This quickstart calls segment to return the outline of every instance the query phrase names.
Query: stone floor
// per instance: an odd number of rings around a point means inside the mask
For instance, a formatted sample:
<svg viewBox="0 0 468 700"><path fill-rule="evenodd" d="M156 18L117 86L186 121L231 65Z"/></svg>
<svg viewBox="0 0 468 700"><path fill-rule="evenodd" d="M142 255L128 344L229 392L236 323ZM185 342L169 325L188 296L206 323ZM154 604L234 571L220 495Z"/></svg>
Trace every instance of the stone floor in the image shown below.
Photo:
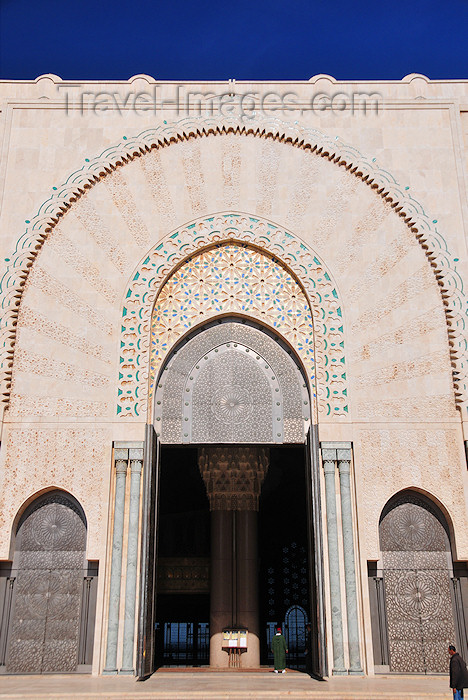
<svg viewBox="0 0 468 700"><path fill-rule="evenodd" d="M298 672L288 672L283 675L277 675L268 670L260 670L256 672L218 672L196 671L191 669L186 671L159 671L146 681L138 683L131 677L99 677L70 675L32 676L0 676L0 698L4 700L22 698L41 700L48 698L68 700L85 698L102 700L127 699L144 700L148 699L175 700L241 700L249 698L268 700L278 698L302 699L313 698L323 698L327 700L375 700L396 698L412 700L425 699L436 700L453 697L448 685L448 676L410 676L338 677L320 682Z"/></svg>

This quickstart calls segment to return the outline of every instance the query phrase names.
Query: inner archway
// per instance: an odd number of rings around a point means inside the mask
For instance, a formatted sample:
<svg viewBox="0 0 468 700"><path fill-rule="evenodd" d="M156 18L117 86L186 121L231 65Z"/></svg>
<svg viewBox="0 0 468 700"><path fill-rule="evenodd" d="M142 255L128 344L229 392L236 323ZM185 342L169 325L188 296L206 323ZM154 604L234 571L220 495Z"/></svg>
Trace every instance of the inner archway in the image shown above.
<svg viewBox="0 0 468 700"><path fill-rule="evenodd" d="M154 425L162 444L160 472L160 531L159 590L156 602L156 663L167 665L200 665L208 662L207 635L211 666L222 667L233 663L226 634L247 632L247 647L240 655L242 667L256 667L267 662L272 625L289 623L282 590L290 570L289 559L293 559L294 577L290 587L291 606L300 605L314 625L314 640L324 631L317 627L319 601L316 578L320 576L311 523L318 528L316 512L312 505L312 466L304 445L309 431L311 404L305 375L291 350L281 337L254 321L230 316L215 320L191 334L172 351L160 375L155 396ZM282 541L279 559L265 544L282 502L287 511L282 515L293 522ZM304 650L297 650L293 663L297 668L305 668ZM320 669L318 643L314 653L315 669ZM194 530L212 534L194 539ZM176 499L173 491L180 491L181 497Z"/></svg>

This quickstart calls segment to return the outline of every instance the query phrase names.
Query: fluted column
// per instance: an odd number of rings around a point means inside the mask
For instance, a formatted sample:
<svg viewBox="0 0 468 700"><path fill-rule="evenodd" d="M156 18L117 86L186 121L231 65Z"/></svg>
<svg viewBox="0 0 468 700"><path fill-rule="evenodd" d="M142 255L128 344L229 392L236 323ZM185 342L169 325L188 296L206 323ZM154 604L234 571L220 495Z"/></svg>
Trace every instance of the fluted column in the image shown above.
<svg viewBox="0 0 468 700"><path fill-rule="evenodd" d="M129 454L131 473L127 555L124 626L122 665L120 673L126 675L133 675L134 671L133 659L134 653L134 642L136 595L137 567L139 531L140 482L143 462L143 449L130 448Z"/></svg>
<svg viewBox="0 0 468 700"><path fill-rule="evenodd" d="M114 523L113 532L110 585L109 594L109 607L107 636L106 663L103 674L117 674L117 656L120 602L122 559L123 533L124 525L125 494L126 476L128 464L128 449L114 449L114 456L116 473L115 488Z"/></svg>
<svg viewBox="0 0 468 700"><path fill-rule="evenodd" d="M325 448L322 443L322 457L325 479L326 510L329 568L332 633L333 657L333 665L332 674L337 675L343 675L347 674L344 661L344 651L342 617L340 575L337 520L335 476L336 449Z"/></svg>
<svg viewBox="0 0 468 700"><path fill-rule="evenodd" d="M347 449L337 449L337 457L340 480L341 507L343 542L345 577L348 635L350 674L363 674L360 657L359 628L357 598L355 563L350 479L351 444Z"/></svg>

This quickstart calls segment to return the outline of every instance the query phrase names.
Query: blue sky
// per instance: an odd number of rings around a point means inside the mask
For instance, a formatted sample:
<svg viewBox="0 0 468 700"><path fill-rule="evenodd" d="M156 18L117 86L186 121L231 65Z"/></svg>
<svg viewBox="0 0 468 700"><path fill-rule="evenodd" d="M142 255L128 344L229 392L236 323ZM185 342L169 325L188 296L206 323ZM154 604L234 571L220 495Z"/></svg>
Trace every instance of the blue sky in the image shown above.
<svg viewBox="0 0 468 700"><path fill-rule="evenodd" d="M305 80L318 73L328 73L339 79L399 79L411 72L422 73L433 79L468 78L468 0L395 0L391 3L342 0L268 0L239 0L235 2L199 0L136 0L129 2L102 0L79 2L48 0L0 0L0 79L30 79L44 73L56 73L64 79L125 79L137 73L147 73L160 80L235 79L296 79Z"/></svg>

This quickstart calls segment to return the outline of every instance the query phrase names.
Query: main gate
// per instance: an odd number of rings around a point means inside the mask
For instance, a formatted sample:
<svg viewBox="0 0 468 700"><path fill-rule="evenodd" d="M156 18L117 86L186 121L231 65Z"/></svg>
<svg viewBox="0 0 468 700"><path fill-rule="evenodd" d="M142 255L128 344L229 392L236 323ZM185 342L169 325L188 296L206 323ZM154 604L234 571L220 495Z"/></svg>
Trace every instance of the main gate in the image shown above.
<svg viewBox="0 0 468 700"><path fill-rule="evenodd" d="M211 624L244 624L249 616L238 606L245 603L245 596L253 596L256 585L252 577L253 558L249 548L256 540L256 519L260 489L268 465L267 446L282 444L304 444L309 436L305 469L305 483L300 495L308 502L304 523L306 536L301 546L305 547L302 577L306 591L299 602L316 607L310 614L317 642L314 657L316 673L324 674L323 611L321 572L319 498L317 471L317 445L310 436L311 405L306 381L290 350L275 333L245 319L233 317L215 320L191 333L171 354L157 381L154 414L154 428L149 426L146 455L151 455L151 444L198 445L198 460L210 501L211 517L223 523L223 543L212 540L212 578L211 597L219 606L230 606L226 599L233 595L232 610L240 610L236 620L222 607L224 623L210 610L210 663L221 666L225 658L221 650L222 630ZM147 463L144 505L142 579L139 642L138 676L143 677L154 671L154 662L173 647L181 658L188 656L185 647L193 647L195 630L185 624L194 620L166 620L154 610L158 576L154 566L157 559L157 515L154 510L159 502L161 464L155 459L159 451L153 450L153 462ZM219 573L225 581L214 595L213 583L218 577L213 571L223 559L228 540L234 553ZM249 652L257 659L259 633L253 620L246 625L251 629ZM246 582L237 601L235 584L229 594L230 579ZM251 532L250 544L240 533ZM218 651L217 660L213 659L213 643ZM211 528L213 534L222 532L219 526ZM232 448L208 447L231 444ZM157 622L159 626L156 637L153 631ZM307 560L313 562L309 571ZM197 644L200 635L197 627Z"/></svg>

